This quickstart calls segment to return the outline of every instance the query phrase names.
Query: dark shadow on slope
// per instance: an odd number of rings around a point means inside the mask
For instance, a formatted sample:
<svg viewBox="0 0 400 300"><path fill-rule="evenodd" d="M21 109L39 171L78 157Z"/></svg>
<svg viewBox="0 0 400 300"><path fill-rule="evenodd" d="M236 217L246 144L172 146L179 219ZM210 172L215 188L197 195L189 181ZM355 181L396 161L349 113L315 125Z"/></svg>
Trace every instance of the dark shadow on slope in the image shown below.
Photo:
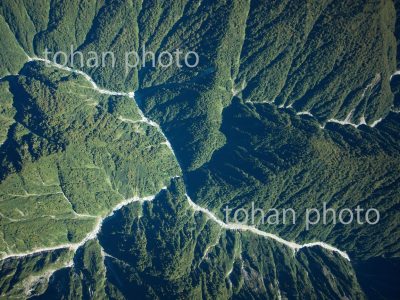
<svg viewBox="0 0 400 300"><path fill-rule="evenodd" d="M354 263L356 273L361 286L369 299L373 300L386 299L398 299L400 292L400 258L396 257L392 258L376 257L365 261L359 261Z"/></svg>

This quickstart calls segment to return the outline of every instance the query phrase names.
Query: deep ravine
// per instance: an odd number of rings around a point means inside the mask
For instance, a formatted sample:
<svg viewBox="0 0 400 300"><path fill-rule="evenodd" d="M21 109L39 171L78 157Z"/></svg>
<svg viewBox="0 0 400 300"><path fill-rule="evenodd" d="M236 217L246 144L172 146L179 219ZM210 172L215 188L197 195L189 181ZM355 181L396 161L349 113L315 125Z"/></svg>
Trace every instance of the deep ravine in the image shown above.
<svg viewBox="0 0 400 300"><path fill-rule="evenodd" d="M334 252L349 261L351 261L347 253L333 246L320 241L301 244L292 241L288 241L272 233L265 232L253 226L233 223L226 223L219 219L209 210L198 205L192 201L188 195L186 195L187 200L191 208L196 211L203 213L222 228L228 230L247 231L265 238L271 239L290 248L295 252L303 248L314 247L319 246L329 251ZM102 223L104 219L113 215L115 211L120 209L124 206L134 202L140 202L153 200L156 195L153 195L142 198L135 197L126 199L115 206L109 214L103 218L97 216L97 222L95 228L90 232L86 236L81 242L73 244L64 244L53 247L37 249L31 252L23 253L10 254L1 258L2 259L32 255L41 252L54 250L64 248L69 248L74 251L75 251L89 240L96 238L97 235L101 228ZM67 67L42 58L34 57L33 58L29 57L28 61L39 61L43 62L47 65L78 74L83 76L92 86L93 90L94 90L101 94L119 96L125 96L134 100L137 105L134 92L126 92L112 91L98 87L98 86L89 75L82 71ZM142 119L137 122L142 122L154 127L160 132L165 139L165 143L172 153L179 164L171 144L158 124L145 116L137 104L138 111ZM122 120L125 121L132 121L130 120Z"/></svg>

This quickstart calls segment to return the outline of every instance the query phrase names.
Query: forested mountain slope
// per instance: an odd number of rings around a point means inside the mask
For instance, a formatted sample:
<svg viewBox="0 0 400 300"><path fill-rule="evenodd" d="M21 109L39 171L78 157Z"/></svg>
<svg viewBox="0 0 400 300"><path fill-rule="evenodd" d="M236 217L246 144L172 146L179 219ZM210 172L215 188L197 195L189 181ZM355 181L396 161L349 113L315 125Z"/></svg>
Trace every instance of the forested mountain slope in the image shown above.
<svg viewBox="0 0 400 300"><path fill-rule="evenodd" d="M398 75L399 5L389 1L184 1L79 0L69 1L2 0L0 5L0 213L0 295L5 298L110 299L155 298L297 298L326 299L395 298L399 293L399 150L399 98L400 80ZM376 225L315 224L307 231L304 217L308 207L321 208L324 202L336 209L361 207L378 209L382 218ZM228 204L231 209L258 207L296 209L299 221L291 225L260 224L249 230L226 224L223 210ZM152 51L156 54L179 49L198 53L200 63L194 67L172 65L166 68L139 65L128 70L124 62L127 51ZM97 67L69 63L69 69L44 59L44 50L70 52L72 47L87 56L91 53L112 52L115 56L115 67L109 59Z"/></svg>

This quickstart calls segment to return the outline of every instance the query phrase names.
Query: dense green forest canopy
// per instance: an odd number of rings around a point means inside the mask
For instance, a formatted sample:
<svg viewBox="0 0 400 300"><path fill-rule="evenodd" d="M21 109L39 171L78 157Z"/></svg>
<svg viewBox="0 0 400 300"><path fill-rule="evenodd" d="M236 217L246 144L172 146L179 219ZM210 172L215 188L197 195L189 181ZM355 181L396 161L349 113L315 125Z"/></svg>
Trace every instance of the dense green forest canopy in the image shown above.
<svg viewBox="0 0 400 300"><path fill-rule="evenodd" d="M394 299L399 293L399 229L400 77L396 72L400 65L398 46L400 39L399 3L387 0L323 1L247 1L72 0L1 0L0 5L0 253L0 296L6 298L113 299L150 298L321 299L346 298ZM223 223L225 205L233 209L256 207L293 208L301 218L309 207L321 207L323 202L336 209L377 208L381 217L376 225L338 224L315 225L308 230L303 218L295 224L260 224L257 229L283 239L287 244L247 230L233 230ZM126 53L146 48L157 56L166 51L194 51L199 57L196 67L175 63L166 68L145 63L126 69ZM72 47L88 58L95 53L112 52L116 61L105 55L104 64L60 66L43 61L45 51L70 53ZM320 243L330 244L349 255L350 262L343 256ZM294 250L286 244L307 245L316 242L321 244Z"/></svg>

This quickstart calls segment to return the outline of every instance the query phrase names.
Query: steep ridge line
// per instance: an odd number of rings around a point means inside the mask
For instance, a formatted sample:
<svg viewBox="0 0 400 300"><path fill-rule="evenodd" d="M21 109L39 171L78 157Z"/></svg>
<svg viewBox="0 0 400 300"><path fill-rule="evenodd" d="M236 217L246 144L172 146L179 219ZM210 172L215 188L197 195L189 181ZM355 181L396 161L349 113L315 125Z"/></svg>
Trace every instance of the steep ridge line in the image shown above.
<svg viewBox="0 0 400 300"><path fill-rule="evenodd" d="M350 259L347 253L338 249L335 247L320 241L303 244L299 244L288 241L274 234L265 232L254 227L250 226L233 223L226 224L215 216L212 212L205 208L201 207L193 202L187 194L186 196L189 204L194 210L203 212L219 225L223 228L230 230L235 230L248 231L263 237L272 239L296 251L303 248L319 246L332 252L336 252L344 258L350 261ZM44 62L48 65L52 66L81 75L89 81L94 89L101 94L122 96L126 96L134 100L137 105L138 111L143 121L148 124L155 127L164 137L167 145L170 149L176 160L178 161L170 143L159 125L155 122L147 118L142 111L136 101L134 96L134 92L116 92L101 88L100 89L90 76L81 70L77 70L52 62L46 59L35 57L33 58L29 57L29 61L33 61L35 60ZM91 238L84 240L84 242L95 237L101 226L101 222L95 235ZM112 213L114 212L115 208Z"/></svg>
<svg viewBox="0 0 400 300"><path fill-rule="evenodd" d="M144 197L141 198L136 196L131 198L127 198L113 207L110 213L103 217L99 216L96 223L94 229L87 234L84 239L77 243L62 244L53 247L49 247L39 248L29 252L21 253L9 254L0 258L0 261L10 258L14 258L30 256L38 253L51 251L63 249L69 249L74 252L88 241L96 238L102 226L104 220L114 215L116 211L129 204L136 202L142 203L146 201L151 201L162 191L168 189L165 185L157 194Z"/></svg>
<svg viewBox="0 0 400 300"><path fill-rule="evenodd" d="M60 69L78 74L83 76L86 80L90 82L94 90L101 94L119 96L126 96L134 100L134 92L119 92L111 91L106 89L100 88L88 74L80 70L70 68L43 58L35 57L28 57L28 61L41 61L48 65L56 67ZM166 137L164 133L161 129L159 125L146 117L138 105L138 111L141 117L140 121L148 124L149 125L154 127L161 133L165 140L165 143L172 152L175 157L176 156L169 141ZM121 117L120 116L120 120L127 120Z"/></svg>
<svg viewBox="0 0 400 300"><path fill-rule="evenodd" d="M38 57L31 57L24 51L28 59L28 62L33 61L41 61L46 63L46 65L50 65L66 71L72 72L81 75L90 82L93 88L97 91L102 94L120 96L126 96L130 98L134 99L134 92L118 92L112 91L98 87L98 86L88 74L80 70L75 69L50 61L50 60ZM367 124L364 116L360 117L360 122L357 124L350 121L351 116L353 112L352 110L345 119L341 120L333 118L327 120L324 124L320 125L320 129L325 129L325 125L328 123L334 123L339 124L344 126L349 125L357 129L359 126L364 125L373 128L378 124L386 118L382 117L378 119L373 121L371 124ZM148 124L157 128L160 126L146 117L145 117L140 109L139 110L142 117L142 121ZM300 111L295 114L299 116L304 116L304 115L315 118L315 116L309 111ZM270 102L257 102L246 100L245 103L258 104L267 104L274 105ZM390 81L395 76L400 75L400 69L390 76ZM166 144L171 151L174 152L171 145L166 138ZM292 108L292 104L285 107L282 105L277 108L283 109ZM240 92L232 88L232 93L234 97ZM394 109L390 111L397 113ZM165 136L161 129L160 132ZM0 78L1 81L4 78Z"/></svg>
<svg viewBox="0 0 400 300"><path fill-rule="evenodd" d="M351 120L354 110L352 110L346 117L344 120L341 120L333 118L327 120L324 124L320 125L320 129L325 129L325 125L328 123L334 123L339 124L344 126L349 125L357 129L359 126L364 125L373 128L378 124L385 119L386 116L374 120L371 124L367 124L364 114L359 120L359 123L352 123ZM314 118L316 117L309 111L300 111L295 114L299 116L305 115ZM272 105L275 103L266 101L264 102L256 102L248 100L244 102L254 104L268 104ZM400 75L400 70L396 70L390 77L389 82L396 76ZM374 86L376 79L367 86L364 91L362 97L364 97L366 90ZM292 104L285 107L283 104L277 108L284 109L292 108ZM233 96L236 96L238 92L236 90L232 89ZM389 111L396 113L400 112L396 110L392 109Z"/></svg>
<svg viewBox="0 0 400 300"><path fill-rule="evenodd" d="M364 125L373 128L382 121L384 120L384 116L374 121L370 124L367 124L364 116L361 117L359 122L358 124L354 123L351 122L352 115L354 111L353 109L346 117L344 120L337 120L339 119L332 118L326 121L326 123L336 123L342 125L349 125L355 127L353 128L358 128L359 126ZM371 89L376 83L376 76L373 81L369 84L368 84L363 93L362 97L364 97L366 90ZM297 112L296 115L307 115L312 117L315 118L313 114L311 112L307 111L300 111L302 112ZM390 81L396 76L400 75L400 70L396 70L390 77L389 81ZM389 111L396 113L398 113L398 111L392 109ZM321 128L324 128L326 124L323 124Z"/></svg>

